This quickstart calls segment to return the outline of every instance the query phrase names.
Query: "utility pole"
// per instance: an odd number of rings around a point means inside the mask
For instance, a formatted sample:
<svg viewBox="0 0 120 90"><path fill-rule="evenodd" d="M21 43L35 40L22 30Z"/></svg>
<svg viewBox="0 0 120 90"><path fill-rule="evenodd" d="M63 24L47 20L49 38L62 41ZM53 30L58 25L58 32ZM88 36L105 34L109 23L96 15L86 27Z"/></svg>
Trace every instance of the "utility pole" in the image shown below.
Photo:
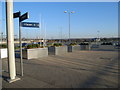
<svg viewBox="0 0 120 90"><path fill-rule="evenodd" d="M9 83L13 82L17 80L20 80L20 78L17 78L16 75L15 58L14 47L14 29L13 25L14 27L13 20L13 0L9 1L10 0L6 0L6 24L7 36L7 40L8 50L7 48L8 52L8 65L9 75L9 79L7 79Z"/></svg>

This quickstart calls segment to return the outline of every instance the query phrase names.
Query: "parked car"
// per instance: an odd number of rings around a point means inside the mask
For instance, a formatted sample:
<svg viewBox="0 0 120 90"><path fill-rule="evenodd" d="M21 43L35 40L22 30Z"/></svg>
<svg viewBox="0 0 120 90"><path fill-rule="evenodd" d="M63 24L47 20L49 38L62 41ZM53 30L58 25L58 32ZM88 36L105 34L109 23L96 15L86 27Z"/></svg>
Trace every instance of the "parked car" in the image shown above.
<svg viewBox="0 0 120 90"><path fill-rule="evenodd" d="M37 44L43 44L43 42L37 42Z"/></svg>
<svg viewBox="0 0 120 90"><path fill-rule="evenodd" d="M22 43L22 47L23 47L27 46L27 43Z"/></svg>

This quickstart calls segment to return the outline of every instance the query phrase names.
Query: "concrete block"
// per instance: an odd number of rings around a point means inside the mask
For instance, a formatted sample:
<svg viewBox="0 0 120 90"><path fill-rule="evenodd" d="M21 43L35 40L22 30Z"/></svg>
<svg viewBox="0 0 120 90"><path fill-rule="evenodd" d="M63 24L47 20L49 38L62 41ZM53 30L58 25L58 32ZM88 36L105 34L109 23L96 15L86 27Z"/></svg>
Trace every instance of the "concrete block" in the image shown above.
<svg viewBox="0 0 120 90"><path fill-rule="evenodd" d="M23 50L22 55L23 53L23 58L28 59L33 59L37 58L44 57L48 56L48 49L46 48L36 48L34 49L29 49Z"/></svg>
<svg viewBox="0 0 120 90"><path fill-rule="evenodd" d="M90 50L90 45L80 45L80 50Z"/></svg>
<svg viewBox="0 0 120 90"><path fill-rule="evenodd" d="M112 45L100 45L99 48L99 50L115 50L115 47Z"/></svg>
<svg viewBox="0 0 120 90"><path fill-rule="evenodd" d="M43 57L49 56L48 55L48 48L38 48L38 58Z"/></svg>
<svg viewBox="0 0 120 90"><path fill-rule="evenodd" d="M7 48L2 48L4 49L0 49L0 59L5 58L7 58Z"/></svg>
<svg viewBox="0 0 120 90"><path fill-rule="evenodd" d="M68 52L79 51L80 49L80 45L77 45L73 46L67 46Z"/></svg>
<svg viewBox="0 0 120 90"><path fill-rule="evenodd" d="M57 47L51 46L53 47L48 47L48 55L59 55L65 53L67 53L67 46L63 46Z"/></svg>
<svg viewBox="0 0 120 90"><path fill-rule="evenodd" d="M114 47L116 46L110 45L99 45L99 47L95 47L93 48L92 46L91 50L98 51L110 51L119 50Z"/></svg>

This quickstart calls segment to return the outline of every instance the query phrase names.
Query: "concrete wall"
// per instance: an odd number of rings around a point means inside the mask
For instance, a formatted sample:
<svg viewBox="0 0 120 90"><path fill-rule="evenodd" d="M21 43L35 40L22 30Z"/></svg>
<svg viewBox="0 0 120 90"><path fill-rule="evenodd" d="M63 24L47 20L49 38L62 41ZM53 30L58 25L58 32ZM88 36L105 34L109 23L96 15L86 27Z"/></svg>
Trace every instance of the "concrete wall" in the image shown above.
<svg viewBox="0 0 120 90"><path fill-rule="evenodd" d="M5 58L7 58L7 48L2 48L4 49L0 49L0 59Z"/></svg>
<svg viewBox="0 0 120 90"><path fill-rule="evenodd" d="M93 44L90 46L91 50L95 51L93 50L99 50L100 45L94 44Z"/></svg>
<svg viewBox="0 0 120 90"><path fill-rule="evenodd" d="M90 50L90 45L80 45L80 50Z"/></svg>
<svg viewBox="0 0 120 90"><path fill-rule="evenodd" d="M55 55L55 47L51 46L52 47L48 47L48 55Z"/></svg>
<svg viewBox="0 0 120 90"><path fill-rule="evenodd" d="M115 47L112 45L100 45L99 48L101 50L115 50Z"/></svg>
<svg viewBox="0 0 120 90"><path fill-rule="evenodd" d="M114 46L112 45L100 45L99 48L102 49L114 49Z"/></svg>
<svg viewBox="0 0 120 90"><path fill-rule="evenodd" d="M67 53L67 46L62 46L60 47L48 47L48 55L59 55L65 53Z"/></svg>
<svg viewBox="0 0 120 90"><path fill-rule="evenodd" d="M111 51L118 50L114 47L116 46L110 45L99 45L99 47L97 48L91 48L91 50L95 50L98 51L96 50L101 51Z"/></svg>
<svg viewBox="0 0 120 90"><path fill-rule="evenodd" d="M67 50L68 52L72 52L72 46L67 46Z"/></svg>
<svg viewBox="0 0 120 90"><path fill-rule="evenodd" d="M80 51L80 45L74 45L76 46L72 46L74 52L75 51Z"/></svg>
<svg viewBox="0 0 120 90"><path fill-rule="evenodd" d="M44 57L48 56L48 49L46 48L37 48L33 49L29 49L23 50L23 54L22 52L23 56L23 58L28 59L33 59L37 58Z"/></svg>
<svg viewBox="0 0 120 90"><path fill-rule="evenodd" d="M68 52L79 51L80 49L80 45L77 45L73 46L67 46Z"/></svg>
<svg viewBox="0 0 120 90"><path fill-rule="evenodd" d="M38 58L44 57L48 56L48 48L38 48Z"/></svg>
<svg viewBox="0 0 120 90"><path fill-rule="evenodd" d="M67 53L67 46L62 46L60 47L56 47L56 55Z"/></svg>

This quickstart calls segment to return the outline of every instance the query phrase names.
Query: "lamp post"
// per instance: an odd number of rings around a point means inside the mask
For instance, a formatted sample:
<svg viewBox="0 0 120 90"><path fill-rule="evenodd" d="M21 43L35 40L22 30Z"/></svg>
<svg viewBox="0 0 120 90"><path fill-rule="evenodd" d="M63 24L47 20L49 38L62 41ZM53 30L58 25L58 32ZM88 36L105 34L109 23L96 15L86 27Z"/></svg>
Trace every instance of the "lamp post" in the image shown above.
<svg viewBox="0 0 120 90"><path fill-rule="evenodd" d="M70 23L70 19L71 13L76 13L73 11L71 11L67 10L69 11L64 11L64 13L68 13L68 17L69 21L68 19L69 25L69 45L70 43L70 28L71 30Z"/></svg>
<svg viewBox="0 0 120 90"><path fill-rule="evenodd" d="M99 35L100 31L96 31L98 32L98 38L99 40Z"/></svg>
<svg viewBox="0 0 120 90"><path fill-rule="evenodd" d="M3 32L1 32L1 44L3 40Z"/></svg>
<svg viewBox="0 0 120 90"><path fill-rule="evenodd" d="M100 31L96 31L98 32L98 43L100 40L100 36L99 35Z"/></svg>
<svg viewBox="0 0 120 90"><path fill-rule="evenodd" d="M100 31L97 31L97 33L96 44L99 44L97 43L101 40L100 39L99 35Z"/></svg>

